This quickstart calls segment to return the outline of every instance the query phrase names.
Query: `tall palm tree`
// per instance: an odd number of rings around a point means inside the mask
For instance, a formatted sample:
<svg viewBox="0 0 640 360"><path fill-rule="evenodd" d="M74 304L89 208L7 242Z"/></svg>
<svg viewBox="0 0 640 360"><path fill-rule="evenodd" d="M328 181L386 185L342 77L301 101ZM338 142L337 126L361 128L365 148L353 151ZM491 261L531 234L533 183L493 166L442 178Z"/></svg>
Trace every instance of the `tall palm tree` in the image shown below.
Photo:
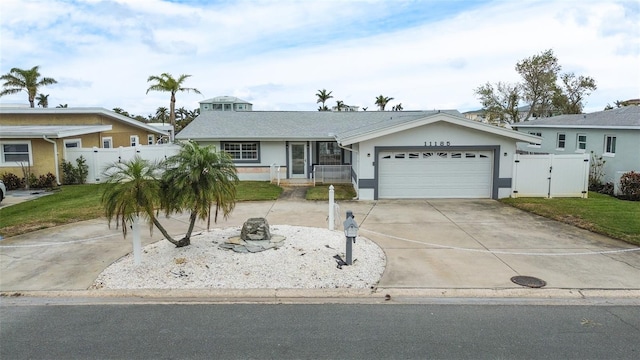
<svg viewBox="0 0 640 360"><path fill-rule="evenodd" d="M199 90L192 88L184 87L183 84L186 79L192 75L181 74L176 80L171 74L163 73L159 76L149 76L147 82L154 82L147 90L147 95L149 91L170 92L171 95L170 100L170 106L169 117L170 123L175 131L175 104L176 100L175 93L184 91L188 92L193 91L194 93L201 94ZM174 142L174 131L171 135L171 142Z"/></svg>
<svg viewBox="0 0 640 360"><path fill-rule="evenodd" d="M221 211L225 219L234 210L236 195L236 186L239 181L234 163L230 156L224 152L217 152L214 146L202 147L195 142L180 143L181 149L179 153L167 159L166 164L167 169L163 176L162 199L162 207L167 214L185 211L190 211L190 220L188 229L184 237L174 244L179 247L189 245L191 235L197 219L208 220L207 229L210 225L211 215L211 207L215 205L214 219L215 223Z"/></svg>
<svg viewBox="0 0 640 360"><path fill-rule="evenodd" d="M38 106L42 106L44 108L48 108L48 100L49 94L45 95L41 93L36 97L36 100L38 100L37 104Z"/></svg>
<svg viewBox="0 0 640 360"><path fill-rule="evenodd" d="M107 166L104 172L106 176L105 188L101 199L109 225L114 217L116 221L116 227L121 226L125 238L130 225L134 230L133 246L135 263L139 265L141 242L138 229L139 217L147 218L151 227L155 224L164 236L171 241L171 237L158 221L153 221L160 205L159 195L160 191L160 177L158 165L136 156L132 160L120 163L116 162Z"/></svg>
<svg viewBox="0 0 640 360"><path fill-rule="evenodd" d="M155 116L157 120L162 122L163 126L168 116L168 109L165 107L158 107L156 111L156 112Z"/></svg>
<svg viewBox="0 0 640 360"><path fill-rule="evenodd" d="M5 81L3 85L4 89L0 92L0 96L18 93L23 90L27 92L30 105L31 108L35 108L34 103L37 92L40 87L58 83L55 79L47 77L42 77L38 70L40 66L35 66L32 68L27 70L16 68L12 68L9 73L1 76L0 80Z"/></svg>
<svg viewBox="0 0 640 360"><path fill-rule="evenodd" d="M326 89L322 89L317 91L316 95L318 98L316 103L322 103L322 104L318 109L318 111L329 111L328 107L325 105L326 101L334 97L330 94L332 94L332 91L327 91Z"/></svg>
<svg viewBox="0 0 640 360"><path fill-rule="evenodd" d="M384 111L386 106L388 102L394 99L395 98L390 97L386 97L382 95L381 95L376 98L375 105L377 105L380 111Z"/></svg>

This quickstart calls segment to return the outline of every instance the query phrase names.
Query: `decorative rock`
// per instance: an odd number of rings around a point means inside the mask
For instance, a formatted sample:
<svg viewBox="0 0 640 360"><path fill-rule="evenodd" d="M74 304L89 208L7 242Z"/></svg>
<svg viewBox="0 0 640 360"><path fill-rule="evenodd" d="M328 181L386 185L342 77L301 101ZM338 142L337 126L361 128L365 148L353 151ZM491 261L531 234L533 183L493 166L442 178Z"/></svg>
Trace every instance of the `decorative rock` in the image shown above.
<svg viewBox="0 0 640 360"><path fill-rule="evenodd" d="M266 218L249 218L243 225L241 232L240 238L243 240L270 240L271 236L268 223Z"/></svg>

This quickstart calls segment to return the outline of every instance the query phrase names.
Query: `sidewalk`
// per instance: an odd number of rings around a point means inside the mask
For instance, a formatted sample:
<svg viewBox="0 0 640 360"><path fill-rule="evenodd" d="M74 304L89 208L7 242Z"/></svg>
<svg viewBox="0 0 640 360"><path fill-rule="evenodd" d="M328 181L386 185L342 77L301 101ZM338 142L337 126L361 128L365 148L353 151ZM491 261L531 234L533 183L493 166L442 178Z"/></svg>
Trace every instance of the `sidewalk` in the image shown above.
<svg viewBox="0 0 640 360"><path fill-rule="evenodd" d="M409 296L446 297L563 297L572 298L610 296L640 298L640 251L631 245L527 213L491 200L388 200L340 202L341 213L352 210L360 227L360 235L375 241L387 255L387 267L375 291L342 289L308 290L278 289L251 291L240 290L212 291L142 291L121 292L116 296L148 296L261 297L295 296L314 298ZM60 295L74 293L85 296L109 296L109 292L92 292L87 290L99 273L111 263L131 251L131 240L122 238L121 230L108 227L104 218L38 231L0 241L0 292L56 292ZM215 227L240 226L249 217L266 217L271 225L281 224L327 228L328 203L292 199L260 202L240 202L229 218L218 222ZM548 284L542 289L529 289L513 283L510 278L517 275L535 276ZM187 215L162 220L171 234L183 234L187 226ZM158 230L151 234L143 229L143 245L162 240ZM197 231L204 229L203 223L198 223Z"/></svg>

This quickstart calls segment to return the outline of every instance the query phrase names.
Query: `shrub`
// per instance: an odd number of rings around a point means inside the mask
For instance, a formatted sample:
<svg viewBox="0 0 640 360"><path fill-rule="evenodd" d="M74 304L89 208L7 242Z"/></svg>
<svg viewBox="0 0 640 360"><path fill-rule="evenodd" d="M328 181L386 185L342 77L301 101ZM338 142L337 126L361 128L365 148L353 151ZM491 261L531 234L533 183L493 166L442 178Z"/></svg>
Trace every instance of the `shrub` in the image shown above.
<svg viewBox="0 0 640 360"><path fill-rule="evenodd" d="M24 185L23 180L16 175L12 173L5 173L2 175L2 179L6 186L7 190L13 190L23 188Z"/></svg>
<svg viewBox="0 0 640 360"><path fill-rule="evenodd" d="M50 189L56 186L57 184L55 175L54 175L50 172L45 175L42 175L37 178L33 183L32 181L31 187L35 188L46 189Z"/></svg>
<svg viewBox="0 0 640 360"><path fill-rule="evenodd" d="M76 167L70 162L64 160L62 161L63 179L63 184L85 184L88 174L88 166L83 156L78 157L76 160Z"/></svg>
<svg viewBox="0 0 640 360"><path fill-rule="evenodd" d="M633 171L623 174L620 180L620 190L622 195L626 198L630 200L636 201L640 201L640 174Z"/></svg>

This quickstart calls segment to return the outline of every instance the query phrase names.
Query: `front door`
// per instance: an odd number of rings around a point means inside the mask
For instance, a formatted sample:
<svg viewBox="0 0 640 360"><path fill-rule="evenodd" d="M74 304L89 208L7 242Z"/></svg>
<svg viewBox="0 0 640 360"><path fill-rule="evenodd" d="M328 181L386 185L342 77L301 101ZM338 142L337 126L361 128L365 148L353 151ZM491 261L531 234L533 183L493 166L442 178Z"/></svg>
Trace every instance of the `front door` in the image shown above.
<svg viewBox="0 0 640 360"><path fill-rule="evenodd" d="M290 178L307 178L307 164L306 143L290 143Z"/></svg>

